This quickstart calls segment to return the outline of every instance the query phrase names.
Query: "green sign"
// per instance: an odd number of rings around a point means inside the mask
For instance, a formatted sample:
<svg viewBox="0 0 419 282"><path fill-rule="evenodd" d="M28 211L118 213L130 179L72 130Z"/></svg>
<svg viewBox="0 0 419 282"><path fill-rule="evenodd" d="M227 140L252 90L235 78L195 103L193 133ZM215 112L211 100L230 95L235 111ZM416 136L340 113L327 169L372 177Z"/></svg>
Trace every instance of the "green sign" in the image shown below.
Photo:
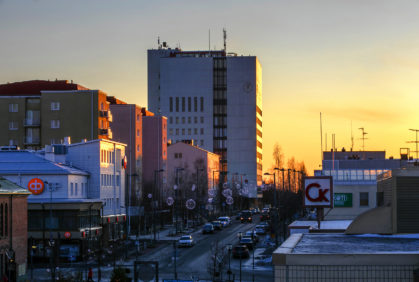
<svg viewBox="0 0 419 282"><path fill-rule="evenodd" d="M352 193L334 193L334 207L352 207Z"/></svg>

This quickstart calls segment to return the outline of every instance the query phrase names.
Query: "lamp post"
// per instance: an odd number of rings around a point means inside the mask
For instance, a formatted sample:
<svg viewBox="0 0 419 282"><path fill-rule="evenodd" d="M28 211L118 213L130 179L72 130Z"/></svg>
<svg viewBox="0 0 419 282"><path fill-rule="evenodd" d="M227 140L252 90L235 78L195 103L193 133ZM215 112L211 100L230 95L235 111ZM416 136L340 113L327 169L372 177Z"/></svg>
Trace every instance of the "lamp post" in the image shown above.
<svg viewBox="0 0 419 282"><path fill-rule="evenodd" d="M215 178L214 173L216 172L220 173L222 171L218 170L214 170L212 171L213 177L213 189L214 193L216 191L218 191L218 189L216 189L215 182ZM214 199L214 197L212 202L213 210L213 215L215 214L214 205L215 207L214 202L215 202ZM217 195L216 193L215 195Z"/></svg>
<svg viewBox="0 0 419 282"><path fill-rule="evenodd" d="M275 238L275 246L278 246L277 226L278 208L277 194L276 187L276 174L275 172L271 174L267 172L263 174L269 176L273 176L274 180L274 191L273 195L274 201L274 222L273 226ZM274 168L274 172L275 171L279 170L279 168Z"/></svg>
<svg viewBox="0 0 419 282"><path fill-rule="evenodd" d="M158 180L161 178L158 178L159 174L159 173L164 172L164 169L154 170L154 181L155 185L154 194L158 196L156 198L160 199L161 198L159 186L160 181ZM157 242L156 241L156 235L155 212L155 202L158 200L151 201L153 213L153 221L152 219L153 225L153 243Z"/></svg>
<svg viewBox="0 0 419 282"><path fill-rule="evenodd" d="M54 257L54 243L52 231L52 195L53 189L51 185L50 186L48 181L44 181L44 184L47 186L50 193L50 197L49 214L49 231L50 239L49 243L50 247L50 266L51 280L54 281L55 281L55 276Z"/></svg>
<svg viewBox="0 0 419 282"><path fill-rule="evenodd" d="M177 203L177 198L179 187L179 177L178 175L179 171L183 171L185 169L183 168L176 168L176 180L175 197L174 209L175 211L175 222L176 228L175 226L176 234L178 233L178 220Z"/></svg>
<svg viewBox="0 0 419 282"><path fill-rule="evenodd" d="M204 170L204 168L198 168L197 166L196 171L196 182L195 193L195 197L196 203L198 203L199 187L199 172L203 172ZM193 225L195 228L195 219L197 218L196 214L196 210L195 213L195 215L193 221ZM198 206L198 213L200 208Z"/></svg>
<svg viewBox="0 0 419 282"><path fill-rule="evenodd" d="M231 268L231 256L232 248L232 244L228 244L227 246L229 259L229 267L227 272L228 276L228 281L230 282L231 280L231 273L232 275Z"/></svg>

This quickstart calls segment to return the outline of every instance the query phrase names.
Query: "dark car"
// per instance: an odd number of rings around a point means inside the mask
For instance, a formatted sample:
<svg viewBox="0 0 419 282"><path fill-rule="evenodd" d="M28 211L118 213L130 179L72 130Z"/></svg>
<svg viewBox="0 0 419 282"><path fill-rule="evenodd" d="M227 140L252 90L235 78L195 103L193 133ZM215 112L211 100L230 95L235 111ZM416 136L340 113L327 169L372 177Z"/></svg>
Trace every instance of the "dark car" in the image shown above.
<svg viewBox="0 0 419 282"><path fill-rule="evenodd" d="M248 250L247 246L243 245L237 245L233 248L232 253L233 257L236 258L249 258L250 256L249 250Z"/></svg>
<svg viewBox="0 0 419 282"><path fill-rule="evenodd" d="M269 212L264 212L266 211L262 212L260 217L261 221L265 221L270 219L270 217Z"/></svg>
<svg viewBox="0 0 419 282"><path fill-rule="evenodd" d="M249 250L252 250L254 246L254 240L250 237L242 237L239 243L242 245L246 245Z"/></svg>
<svg viewBox="0 0 419 282"><path fill-rule="evenodd" d="M241 212L240 212L236 215L235 219L237 220L240 220L241 218Z"/></svg>
<svg viewBox="0 0 419 282"><path fill-rule="evenodd" d="M223 227L222 223L219 221L212 221L211 224L213 225L214 229L219 230L221 230Z"/></svg>
<svg viewBox="0 0 419 282"><path fill-rule="evenodd" d="M252 220L252 213L249 211L243 211L242 213L241 211L241 215L240 219L242 223L245 222L250 222L251 224Z"/></svg>
<svg viewBox="0 0 419 282"><path fill-rule="evenodd" d="M208 223L204 225L202 231L203 234L212 233L214 232L214 226L210 223Z"/></svg>

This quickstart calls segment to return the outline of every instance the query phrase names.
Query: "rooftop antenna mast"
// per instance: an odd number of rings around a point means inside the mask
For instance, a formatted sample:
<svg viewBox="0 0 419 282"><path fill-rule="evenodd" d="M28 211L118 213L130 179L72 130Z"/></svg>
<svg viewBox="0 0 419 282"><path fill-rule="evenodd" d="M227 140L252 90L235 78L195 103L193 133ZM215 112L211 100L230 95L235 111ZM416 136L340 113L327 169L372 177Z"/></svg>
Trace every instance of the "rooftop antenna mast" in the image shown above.
<svg viewBox="0 0 419 282"><path fill-rule="evenodd" d="M416 147L416 150L414 151L416 154L416 163L418 160L418 152L419 154L418 146L419 142L418 139L418 135L419 129L409 129L410 131L414 131L416 134L416 140L414 141L407 141L407 143L415 143Z"/></svg>
<svg viewBox="0 0 419 282"><path fill-rule="evenodd" d="M209 34L208 41L209 39L208 43L208 47L209 55L210 55L211 48L210 47L211 42L210 29L209 30L208 36Z"/></svg>
<svg viewBox="0 0 419 282"><path fill-rule="evenodd" d="M365 140L369 139L364 136L368 134L367 131L366 133L363 127L362 127L358 129L362 131L362 137L360 138L362 141L362 151L365 152Z"/></svg>
<svg viewBox="0 0 419 282"><path fill-rule="evenodd" d="M351 151L353 151L354 145L354 141L353 132L352 119L351 122Z"/></svg>
<svg viewBox="0 0 419 282"><path fill-rule="evenodd" d="M226 48L227 42L226 44L227 37L227 33L225 28L223 28L223 35L224 47L224 51L226 54Z"/></svg>
<svg viewBox="0 0 419 282"><path fill-rule="evenodd" d="M158 48L161 49L160 41L160 37L158 35Z"/></svg>

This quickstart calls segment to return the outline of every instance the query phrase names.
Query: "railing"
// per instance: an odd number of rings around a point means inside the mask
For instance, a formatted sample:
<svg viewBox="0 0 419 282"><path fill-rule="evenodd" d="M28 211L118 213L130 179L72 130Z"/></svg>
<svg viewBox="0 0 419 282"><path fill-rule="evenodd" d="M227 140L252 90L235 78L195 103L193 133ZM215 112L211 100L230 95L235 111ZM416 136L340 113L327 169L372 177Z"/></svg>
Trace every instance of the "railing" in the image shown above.
<svg viewBox="0 0 419 282"><path fill-rule="evenodd" d="M24 126L40 126L40 120L28 119L24 119Z"/></svg>
<svg viewBox="0 0 419 282"><path fill-rule="evenodd" d="M293 281L297 282L320 281L392 281L415 281L416 276L419 269L419 265L283 265L281 266L275 266L275 282L284 281L289 282Z"/></svg>

